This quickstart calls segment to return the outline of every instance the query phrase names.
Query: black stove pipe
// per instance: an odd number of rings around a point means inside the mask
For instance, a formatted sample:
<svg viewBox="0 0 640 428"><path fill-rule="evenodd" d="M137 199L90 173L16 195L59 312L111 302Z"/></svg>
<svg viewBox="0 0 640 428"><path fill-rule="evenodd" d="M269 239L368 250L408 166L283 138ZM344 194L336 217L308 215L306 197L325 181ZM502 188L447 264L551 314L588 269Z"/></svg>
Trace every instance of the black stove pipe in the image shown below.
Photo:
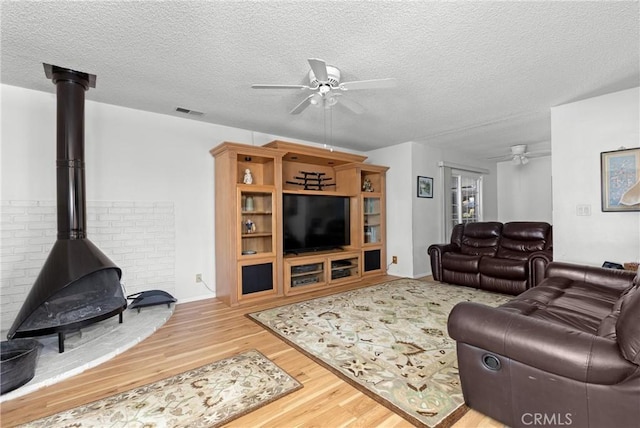
<svg viewBox="0 0 640 428"><path fill-rule="evenodd" d="M84 93L89 87L89 74L52 66L51 79L56 86L57 96L57 156L56 160L57 188L57 209L58 239L81 239L86 238L86 206L84 148Z"/></svg>

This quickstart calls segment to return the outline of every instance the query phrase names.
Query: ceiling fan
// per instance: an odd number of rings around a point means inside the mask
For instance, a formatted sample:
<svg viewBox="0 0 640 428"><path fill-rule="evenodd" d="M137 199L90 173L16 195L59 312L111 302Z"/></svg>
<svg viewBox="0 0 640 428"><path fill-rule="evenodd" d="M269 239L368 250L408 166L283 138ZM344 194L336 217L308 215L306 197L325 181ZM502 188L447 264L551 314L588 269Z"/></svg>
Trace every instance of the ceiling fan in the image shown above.
<svg viewBox="0 0 640 428"><path fill-rule="evenodd" d="M530 158L534 158L539 157L546 156L550 155L551 151L541 151L527 152L526 145L515 145L510 147L511 154L503 156L488 158L490 160L502 161L511 160L514 165L526 165L529 161Z"/></svg>
<svg viewBox="0 0 640 428"><path fill-rule="evenodd" d="M339 69L326 63L323 59L311 58L308 61L311 68L308 74L309 84L305 85L256 84L251 85L255 89L296 89L311 93L307 96L296 106L290 112L290 114L299 114L310 105L314 105L329 108L340 102L341 104L357 114L362 114L365 108L358 103L344 96L343 92L354 90L385 88L395 87L398 81L394 78L366 80L345 82L340 82L341 74Z"/></svg>

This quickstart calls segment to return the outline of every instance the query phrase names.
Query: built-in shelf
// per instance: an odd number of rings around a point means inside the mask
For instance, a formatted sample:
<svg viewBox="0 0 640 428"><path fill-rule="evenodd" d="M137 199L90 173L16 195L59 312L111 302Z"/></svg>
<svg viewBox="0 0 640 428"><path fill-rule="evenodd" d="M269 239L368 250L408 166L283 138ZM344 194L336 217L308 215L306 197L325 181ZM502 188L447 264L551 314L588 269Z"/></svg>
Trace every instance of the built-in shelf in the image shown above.
<svg viewBox="0 0 640 428"><path fill-rule="evenodd" d="M358 281L363 274L385 274L385 175L388 167L365 164L365 156L280 141L275 141L263 146L224 142L210 151L215 159L215 175L216 297L231 306L287 294L303 293L326 287ZM283 194L301 194L343 196L349 198L350 214L350 243L340 250L318 253L288 256L283 255L282 204ZM295 183L304 182L305 173L320 174L323 189L307 189ZM251 174L251 180L245 180L245 175Z"/></svg>

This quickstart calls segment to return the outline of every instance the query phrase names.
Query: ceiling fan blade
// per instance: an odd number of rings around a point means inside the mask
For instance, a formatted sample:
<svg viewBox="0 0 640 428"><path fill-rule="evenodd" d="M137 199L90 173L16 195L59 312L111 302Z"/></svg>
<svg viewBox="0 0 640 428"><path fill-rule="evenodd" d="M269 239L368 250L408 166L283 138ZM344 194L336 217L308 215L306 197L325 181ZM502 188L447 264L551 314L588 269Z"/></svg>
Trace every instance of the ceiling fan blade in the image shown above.
<svg viewBox="0 0 640 428"><path fill-rule="evenodd" d="M312 97L316 94L313 94L307 97L295 107L290 111L290 114L298 114L308 107L310 105Z"/></svg>
<svg viewBox="0 0 640 428"><path fill-rule="evenodd" d="M313 73L319 82L328 82L328 76L326 63L323 59L310 58L308 61Z"/></svg>
<svg viewBox="0 0 640 428"><path fill-rule="evenodd" d="M384 79L377 79L369 80L355 81L340 83L338 87L343 90L375 89L378 88L389 88L396 87L398 83L397 79L393 78L388 78Z"/></svg>
<svg viewBox="0 0 640 428"><path fill-rule="evenodd" d="M253 84L250 86L254 89L311 89L310 87L303 85L290 85L268 84Z"/></svg>
<svg viewBox="0 0 640 428"><path fill-rule="evenodd" d="M361 114L365 111L364 107L355 101L347 97L343 96L341 96L338 100L339 103L353 112L357 114ZM335 94L336 96L341 94Z"/></svg>
<svg viewBox="0 0 640 428"><path fill-rule="evenodd" d="M529 152L525 153L525 156L532 158L542 157L551 155L551 152L549 151L535 151L533 152Z"/></svg>
<svg viewBox="0 0 640 428"><path fill-rule="evenodd" d="M515 156L513 155L503 155L501 156L490 157L486 159L488 160L497 161L504 161L512 159Z"/></svg>

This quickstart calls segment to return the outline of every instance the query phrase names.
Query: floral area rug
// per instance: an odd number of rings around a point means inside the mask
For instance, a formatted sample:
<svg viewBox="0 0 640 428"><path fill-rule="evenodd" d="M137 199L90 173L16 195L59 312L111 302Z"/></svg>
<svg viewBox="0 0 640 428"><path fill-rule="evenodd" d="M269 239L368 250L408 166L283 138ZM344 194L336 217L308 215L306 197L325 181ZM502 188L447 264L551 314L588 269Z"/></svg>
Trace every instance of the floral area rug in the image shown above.
<svg viewBox="0 0 640 428"><path fill-rule="evenodd" d="M464 301L473 301L495 306L505 303L512 297L469 288L408 279L402 279L254 313L248 316L382 404L401 415L416 426L442 427L451 425L467 411L460 386L454 340L448 336L446 326L448 315L455 304Z"/></svg>
<svg viewBox="0 0 640 428"><path fill-rule="evenodd" d="M212 427L217 427L301 388L301 384L256 350L251 350L151 384L147 385L23 425L27 427Z"/></svg>

